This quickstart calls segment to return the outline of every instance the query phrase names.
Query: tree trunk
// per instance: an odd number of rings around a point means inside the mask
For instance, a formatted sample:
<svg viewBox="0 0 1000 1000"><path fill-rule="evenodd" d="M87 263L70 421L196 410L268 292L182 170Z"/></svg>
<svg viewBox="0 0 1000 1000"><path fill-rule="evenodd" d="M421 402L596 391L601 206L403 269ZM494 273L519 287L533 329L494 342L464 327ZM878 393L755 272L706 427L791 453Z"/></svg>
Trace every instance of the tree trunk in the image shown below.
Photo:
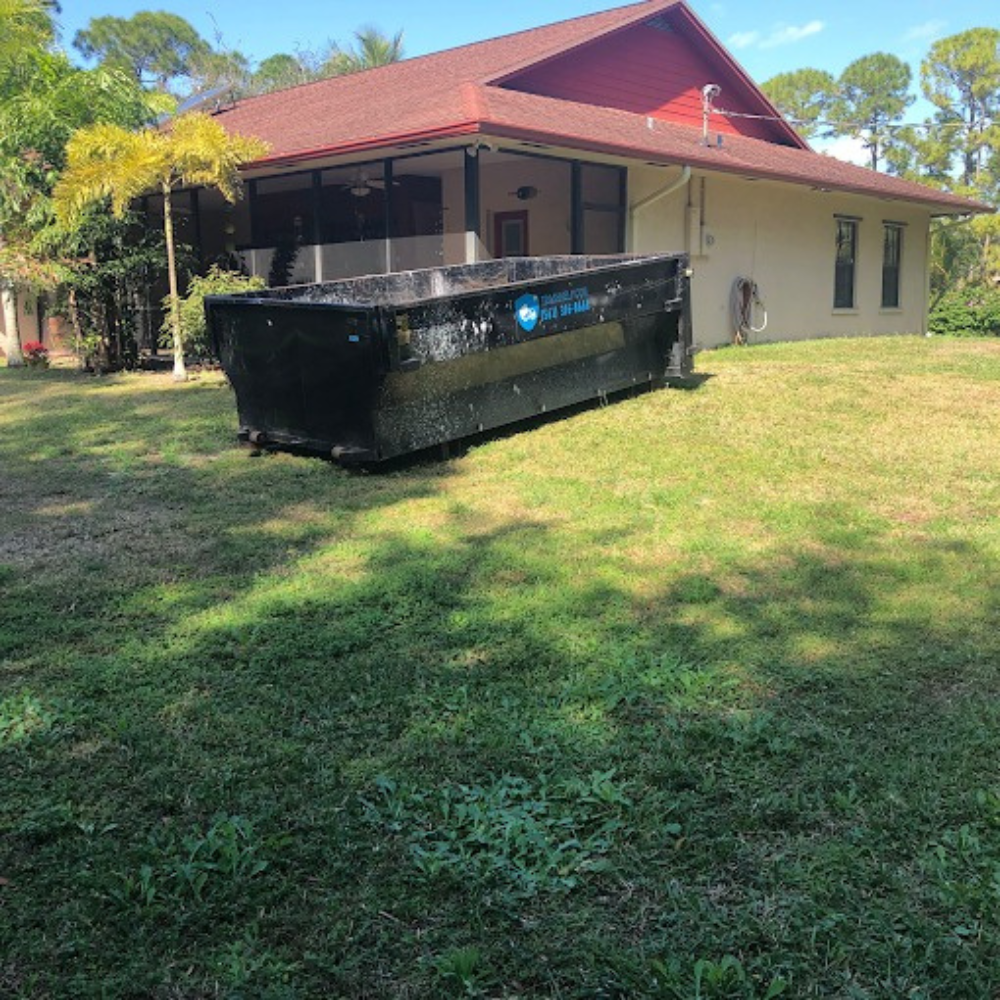
<svg viewBox="0 0 1000 1000"><path fill-rule="evenodd" d="M163 195L164 229L167 254L171 321L174 359L173 376L176 381L184 381L187 377L184 361L184 352L181 334L179 297L176 266L171 201L171 190L169 184L163 184Z"/></svg>
<svg viewBox="0 0 1000 1000"><path fill-rule="evenodd" d="M963 184L967 186L971 186L977 181L977 168L975 156L971 151L964 154L964 163Z"/></svg>
<svg viewBox="0 0 1000 1000"><path fill-rule="evenodd" d="M964 167L963 182L966 186L972 186L978 179L978 172L976 158L974 151L974 140L975 126L977 118L974 99L970 94L967 109L968 119L964 130L967 147L963 154Z"/></svg>
<svg viewBox="0 0 1000 1000"><path fill-rule="evenodd" d="M16 292L14 286L4 280L0 285L0 301L2 307L5 329L4 347L7 367L20 367L25 364L21 348L18 320L18 306Z"/></svg>

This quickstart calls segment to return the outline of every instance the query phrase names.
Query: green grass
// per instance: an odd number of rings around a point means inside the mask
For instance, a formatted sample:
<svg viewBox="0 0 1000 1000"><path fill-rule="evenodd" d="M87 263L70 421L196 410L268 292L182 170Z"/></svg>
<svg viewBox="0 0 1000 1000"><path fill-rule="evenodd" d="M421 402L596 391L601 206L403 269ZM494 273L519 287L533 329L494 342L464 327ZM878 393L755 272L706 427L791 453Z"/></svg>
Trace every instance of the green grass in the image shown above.
<svg viewBox="0 0 1000 1000"><path fill-rule="evenodd" d="M702 355L700 389L651 393L477 446L460 459L365 476L284 454L252 458L236 446L233 395L213 374L179 387L157 375L86 378L65 371L0 373L0 997L312 998L515 997L602 998L987 998L1000 986L1000 343L894 339L759 347Z"/></svg>

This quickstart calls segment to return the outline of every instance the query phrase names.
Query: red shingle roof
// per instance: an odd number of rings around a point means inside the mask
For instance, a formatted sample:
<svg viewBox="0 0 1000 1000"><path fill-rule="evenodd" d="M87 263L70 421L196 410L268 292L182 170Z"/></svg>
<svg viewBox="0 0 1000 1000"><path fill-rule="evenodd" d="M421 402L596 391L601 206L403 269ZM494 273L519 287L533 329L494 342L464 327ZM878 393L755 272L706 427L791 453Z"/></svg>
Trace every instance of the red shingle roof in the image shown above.
<svg viewBox="0 0 1000 1000"><path fill-rule="evenodd" d="M273 145L269 160L285 159L316 151L338 152L358 146L388 145L390 140L442 130L457 134L464 123L473 132L480 119L479 93L484 82L564 52L604 34L624 28L677 5L680 0L645 0L639 3L400 62L364 72L327 79L241 101L232 108L217 115L225 128L258 136Z"/></svg>
<svg viewBox="0 0 1000 1000"><path fill-rule="evenodd" d="M260 137L270 143L273 151L257 166L384 148L410 141L483 133L660 162L680 163L754 177L769 178L920 203L945 214L990 211L991 207L799 148L741 136L726 136L722 148L703 146L700 130L656 120L650 129L646 116L506 89L489 83L676 7L699 25L682 0L644 0L635 4L417 58L359 73L325 80L244 100L216 115L228 130Z"/></svg>
<svg viewBox="0 0 1000 1000"><path fill-rule="evenodd" d="M993 212L992 207L808 150L779 145L746 136L726 135L721 146L703 144L700 130L656 120L651 123L643 116L522 93L483 87L485 130L492 134L656 161L679 163L743 176L788 181L823 189L838 190L924 204L943 213Z"/></svg>

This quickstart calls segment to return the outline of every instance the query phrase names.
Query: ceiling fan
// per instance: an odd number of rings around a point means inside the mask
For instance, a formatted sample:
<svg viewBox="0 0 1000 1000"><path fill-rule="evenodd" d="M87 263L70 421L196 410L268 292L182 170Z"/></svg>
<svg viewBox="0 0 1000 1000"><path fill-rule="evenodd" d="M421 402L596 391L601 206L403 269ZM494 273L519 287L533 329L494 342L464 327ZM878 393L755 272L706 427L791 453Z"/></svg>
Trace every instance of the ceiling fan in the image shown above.
<svg viewBox="0 0 1000 1000"><path fill-rule="evenodd" d="M348 183L343 185L342 189L348 191L354 196L360 198L367 197L373 189L385 190L386 184L384 178L378 177L371 177L364 171L358 171L354 178ZM391 186L398 186L399 181L393 180Z"/></svg>

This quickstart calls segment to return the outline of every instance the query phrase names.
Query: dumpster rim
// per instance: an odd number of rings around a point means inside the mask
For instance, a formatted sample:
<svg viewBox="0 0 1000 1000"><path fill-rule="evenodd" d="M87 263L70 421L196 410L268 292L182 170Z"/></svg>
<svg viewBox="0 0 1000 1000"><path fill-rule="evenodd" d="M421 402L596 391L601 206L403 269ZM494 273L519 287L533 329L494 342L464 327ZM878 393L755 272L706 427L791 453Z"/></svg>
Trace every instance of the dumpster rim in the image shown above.
<svg viewBox="0 0 1000 1000"><path fill-rule="evenodd" d="M500 291L513 285L521 288L600 273L605 270L617 270L636 267L665 260L676 261L688 256L683 252L674 253L609 255L547 255L543 257L511 257L498 259L511 261L549 259L553 257L568 258L608 258L602 263L593 267L533 278L528 278L491 287L444 295L438 294L396 303L362 302L324 302L261 296L255 292L232 293L204 296L205 306L224 305L251 305L348 311L366 310L405 311L445 300L454 301L483 295L485 291ZM448 265L394 272L382 272L325 282L300 283L266 290L306 289L371 278L439 271L446 267L471 267L495 263L496 259L461 265ZM670 301L682 301L682 296ZM678 275L686 277L686 270Z"/></svg>

